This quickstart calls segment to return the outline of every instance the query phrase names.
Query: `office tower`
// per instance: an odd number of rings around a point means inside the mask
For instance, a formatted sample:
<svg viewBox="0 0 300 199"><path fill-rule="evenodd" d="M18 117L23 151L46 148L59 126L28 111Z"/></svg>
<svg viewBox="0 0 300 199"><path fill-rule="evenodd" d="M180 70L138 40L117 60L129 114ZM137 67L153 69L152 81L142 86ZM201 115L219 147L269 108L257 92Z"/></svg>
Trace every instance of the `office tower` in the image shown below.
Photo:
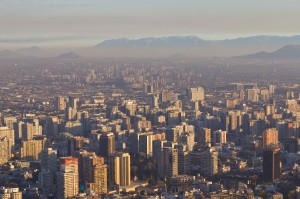
<svg viewBox="0 0 300 199"><path fill-rule="evenodd" d="M197 143L199 147L209 146L211 143L211 129L207 128L200 128L198 131Z"/></svg>
<svg viewBox="0 0 300 199"><path fill-rule="evenodd" d="M157 95L153 95L151 98L151 108L158 108L159 106L159 97Z"/></svg>
<svg viewBox="0 0 300 199"><path fill-rule="evenodd" d="M2 165L8 162L11 158L11 148L10 139L6 137L0 137L0 165Z"/></svg>
<svg viewBox="0 0 300 199"><path fill-rule="evenodd" d="M204 100L205 96L204 92L204 88L200 87L196 88L190 88L188 93L189 95L190 100L193 101L200 101Z"/></svg>
<svg viewBox="0 0 300 199"><path fill-rule="evenodd" d="M76 196L79 192L79 186L78 165L78 160L77 158L69 157L59 158L60 166L60 170L57 174L57 198L59 199L63 199Z"/></svg>
<svg viewBox="0 0 300 199"><path fill-rule="evenodd" d="M115 152L115 137L113 133L103 133L105 134L101 134L99 141L100 149L100 155L107 158L112 154Z"/></svg>
<svg viewBox="0 0 300 199"><path fill-rule="evenodd" d="M142 153L144 153L148 158L151 157L152 157L152 151L153 153L152 144L152 139L153 141L152 136L153 138L152 134L151 134L144 133L139 136L139 141L138 146L139 144L139 154Z"/></svg>
<svg viewBox="0 0 300 199"><path fill-rule="evenodd" d="M131 165L130 161L130 157L129 153L123 153L119 152L119 153L112 154L109 159L109 182L110 186L114 186L117 185L121 187L125 187L130 186L131 182L130 176L131 177L130 165Z"/></svg>
<svg viewBox="0 0 300 199"><path fill-rule="evenodd" d="M271 129L266 129L263 133L262 137L263 139L263 148L266 148L273 145L277 145L278 143L278 131L274 128L269 128Z"/></svg>
<svg viewBox="0 0 300 199"><path fill-rule="evenodd" d="M33 139L34 133L34 127L32 123L25 123L23 124L22 125L22 139L26 141L31 140Z"/></svg>
<svg viewBox="0 0 300 199"><path fill-rule="evenodd" d="M22 143L20 151L20 157L21 159L29 161L38 160L40 159L41 152L43 151L46 145L47 140L45 139L38 139L36 140L32 140L22 141Z"/></svg>
<svg viewBox="0 0 300 199"><path fill-rule="evenodd" d="M205 116L203 119L203 127L211 129L211 131L219 130L221 127L221 121L220 117L213 116L207 115L209 116ZM229 122L228 123L229 125Z"/></svg>
<svg viewBox="0 0 300 199"><path fill-rule="evenodd" d="M264 107L265 112L266 116L273 115L275 112L275 106L272 104L266 104Z"/></svg>
<svg viewBox="0 0 300 199"><path fill-rule="evenodd" d="M212 139L211 141L215 146L215 144L219 144L226 143L227 141L227 135L226 131L218 130L217 131L213 131Z"/></svg>
<svg viewBox="0 0 300 199"><path fill-rule="evenodd" d="M0 187L0 199L22 199L22 192L18 190L20 189L18 188L12 188Z"/></svg>
<svg viewBox="0 0 300 199"><path fill-rule="evenodd" d="M108 170L107 165L105 164L94 164L93 167L92 172L93 170L92 177L92 182L88 184L90 191L95 192L93 193L100 194L107 193L108 181L107 183L108 174L107 176Z"/></svg>
<svg viewBox="0 0 300 199"><path fill-rule="evenodd" d="M56 103L57 110L62 111L66 109L66 105L67 105L65 97L61 96L58 96L57 99L57 103L56 101L57 105Z"/></svg>
<svg viewBox="0 0 300 199"><path fill-rule="evenodd" d="M279 179L281 176L281 162L280 148L268 148L267 150L266 148L263 154L263 177L265 181L273 181Z"/></svg>
<svg viewBox="0 0 300 199"><path fill-rule="evenodd" d="M208 147L204 149L200 152L200 163L201 173L205 176L211 176L218 173L218 152L214 149L216 148L210 147Z"/></svg>
<svg viewBox="0 0 300 199"><path fill-rule="evenodd" d="M41 171L39 174L39 187L42 191L43 194L47 195L51 195L56 193L56 182L57 162L57 150L55 150L51 148L48 148L41 153Z"/></svg>
<svg viewBox="0 0 300 199"><path fill-rule="evenodd" d="M161 163L158 166L158 175L161 177L173 177L178 175L178 149L175 149L171 147L164 147L162 153L161 159Z"/></svg>

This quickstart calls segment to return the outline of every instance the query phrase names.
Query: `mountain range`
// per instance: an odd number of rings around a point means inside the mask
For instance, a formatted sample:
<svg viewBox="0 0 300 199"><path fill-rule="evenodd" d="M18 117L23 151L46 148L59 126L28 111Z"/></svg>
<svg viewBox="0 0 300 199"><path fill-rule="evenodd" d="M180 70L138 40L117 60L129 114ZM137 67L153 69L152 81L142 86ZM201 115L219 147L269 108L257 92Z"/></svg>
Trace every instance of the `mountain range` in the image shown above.
<svg viewBox="0 0 300 199"><path fill-rule="evenodd" d="M220 40L205 40L195 36L180 36L158 37L150 37L138 39L130 39L124 38L118 39L106 40L93 46L86 48L69 49L65 51L74 53L67 53L60 51L49 53L48 49L42 49L37 46L33 46L12 51L6 50L0 52L0 58L27 57L43 57L66 58L70 59L82 57L169 57L175 54L180 54L193 57L224 57L247 58L272 58L277 56L277 58L293 57L297 57L298 53L297 45L300 45L300 35L292 36L256 36L232 39ZM278 52L275 51L281 47L286 46Z"/></svg>

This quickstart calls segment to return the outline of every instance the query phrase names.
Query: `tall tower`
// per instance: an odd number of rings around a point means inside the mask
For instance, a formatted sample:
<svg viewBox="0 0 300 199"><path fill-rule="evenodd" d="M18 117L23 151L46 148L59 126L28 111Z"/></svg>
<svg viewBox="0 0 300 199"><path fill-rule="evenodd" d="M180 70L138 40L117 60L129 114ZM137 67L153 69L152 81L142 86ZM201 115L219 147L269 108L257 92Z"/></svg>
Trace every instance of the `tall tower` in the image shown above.
<svg viewBox="0 0 300 199"><path fill-rule="evenodd" d="M78 166L78 160L77 158L69 157L59 158L60 166L60 170L57 174L57 198L60 199L64 199L70 197L76 196L79 192L79 187Z"/></svg>
<svg viewBox="0 0 300 199"><path fill-rule="evenodd" d="M106 134L101 134L99 142L100 148L100 155L107 158L112 154L115 152L115 137L113 133L104 133Z"/></svg>
<svg viewBox="0 0 300 199"><path fill-rule="evenodd" d="M121 187L125 187L130 186L131 182L131 176L130 165L131 165L130 161L130 157L129 153L118 153L111 155L109 161L109 176L110 184L111 186L115 185L119 185Z"/></svg>
<svg viewBox="0 0 300 199"><path fill-rule="evenodd" d="M41 171L39 174L39 188L41 188L44 194L48 195L52 194L54 195L56 191L56 187L55 183L57 167L57 150L53 150L52 148L48 148L42 152L41 159Z"/></svg>
<svg viewBox="0 0 300 199"><path fill-rule="evenodd" d="M266 148L272 145L274 145L278 144L278 132L275 128L271 128L266 130L263 132L263 148Z"/></svg>
<svg viewBox="0 0 300 199"><path fill-rule="evenodd" d="M58 96L57 98L57 102L56 107L57 105L57 110L61 111L66 109L66 101L65 97L61 96Z"/></svg>
<svg viewBox="0 0 300 199"><path fill-rule="evenodd" d="M178 175L178 150L171 147L164 147L162 152L161 161L161 167L159 170L159 175L162 177L173 177Z"/></svg>
<svg viewBox="0 0 300 199"><path fill-rule="evenodd" d="M281 171L280 148L269 148L265 150L263 154L263 177L265 181L273 181L279 179L281 176Z"/></svg>
<svg viewBox="0 0 300 199"><path fill-rule="evenodd" d="M198 130L198 132L197 143L199 147L202 147L210 145L211 141L211 129L207 128L202 128Z"/></svg>

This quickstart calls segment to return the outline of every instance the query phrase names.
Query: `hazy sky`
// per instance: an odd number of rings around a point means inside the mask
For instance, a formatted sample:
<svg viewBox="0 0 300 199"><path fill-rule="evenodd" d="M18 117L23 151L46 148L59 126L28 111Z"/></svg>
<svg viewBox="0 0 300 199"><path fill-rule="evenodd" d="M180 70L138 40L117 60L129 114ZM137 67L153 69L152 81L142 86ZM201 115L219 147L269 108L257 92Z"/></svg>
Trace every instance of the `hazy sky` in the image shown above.
<svg viewBox="0 0 300 199"><path fill-rule="evenodd" d="M83 45L85 46L94 45L106 39L118 38L122 37L135 38L154 36L183 35L195 35L205 39L222 39L247 36L252 35L292 35L299 34L300 30L299 20L300 18L300 0L294 0L182 0L63 0L0 0L0 42L1 46L58 45Z"/></svg>

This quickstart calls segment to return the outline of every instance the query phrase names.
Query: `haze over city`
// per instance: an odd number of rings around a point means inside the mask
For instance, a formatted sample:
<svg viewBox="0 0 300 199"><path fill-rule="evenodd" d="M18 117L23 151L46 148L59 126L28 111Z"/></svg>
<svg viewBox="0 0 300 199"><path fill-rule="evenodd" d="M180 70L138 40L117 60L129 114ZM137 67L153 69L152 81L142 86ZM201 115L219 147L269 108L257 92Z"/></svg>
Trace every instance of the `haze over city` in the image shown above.
<svg viewBox="0 0 300 199"><path fill-rule="evenodd" d="M192 0L188 1L170 0L116 0L0 0L0 199L192 199L217 199L221 198L256 199L300 199L300 28L298 24L300 1L292 0L222 0L214 1Z"/></svg>

